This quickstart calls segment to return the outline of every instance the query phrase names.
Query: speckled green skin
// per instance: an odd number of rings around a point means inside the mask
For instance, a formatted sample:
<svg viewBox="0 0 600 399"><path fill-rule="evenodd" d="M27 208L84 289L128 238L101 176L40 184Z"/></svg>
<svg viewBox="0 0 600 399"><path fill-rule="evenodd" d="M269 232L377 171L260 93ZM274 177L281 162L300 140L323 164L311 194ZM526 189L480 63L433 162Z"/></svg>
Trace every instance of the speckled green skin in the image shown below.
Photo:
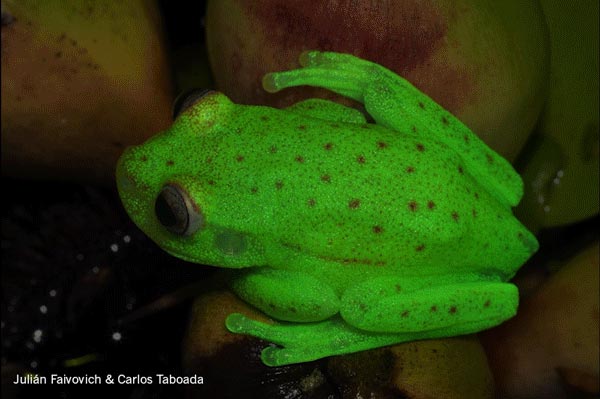
<svg viewBox="0 0 600 399"><path fill-rule="evenodd" d="M361 102L376 123L367 123L361 112L324 100L310 99L283 110L266 107L235 105L222 93L210 93L178 117L171 128L142 145L126 151L119 162L116 181L125 207L135 223L165 250L188 261L240 270L232 281L232 288L241 298L283 323L275 325L263 324L236 313L229 316L227 326L231 331L253 335L280 345L263 350L263 361L270 366L294 363L411 340L471 333L493 326L515 315L518 299L517 287L506 282L537 248L537 240L513 217L511 209L522 197L522 181L507 161L491 150L462 123L405 80L379 65L344 54L309 52L301 56L302 69L266 75L263 84L269 92L296 85L321 86ZM176 236L163 228L154 214L154 201L165 183L175 183L189 194L205 218L201 229L189 237Z"/></svg>

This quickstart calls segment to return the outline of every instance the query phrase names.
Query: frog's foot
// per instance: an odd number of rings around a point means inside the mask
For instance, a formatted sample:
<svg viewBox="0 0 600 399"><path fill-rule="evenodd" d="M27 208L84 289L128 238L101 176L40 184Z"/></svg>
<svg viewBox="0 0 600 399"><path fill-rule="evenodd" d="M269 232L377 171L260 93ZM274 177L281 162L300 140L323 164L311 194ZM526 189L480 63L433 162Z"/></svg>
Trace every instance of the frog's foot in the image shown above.
<svg viewBox="0 0 600 399"><path fill-rule="evenodd" d="M253 320L241 314L235 313L228 316L226 320L226 326L231 332L250 335L276 344L281 347L270 346L264 349L261 354L262 362L269 366L277 366L310 361L329 356L356 352L397 343L403 339L397 334L386 334L365 332L354 328L348 325L339 317L334 317L328 320L316 323L286 324L272 325ZM410 336L403 340L416 339L418 337Z"/></svg>
<svg viewBox="0 0 600 399"><path fill-rule="evenodd" d="M375 71L380 67L376 64L358 58L351 55L327 52L309 51L301 53L300 63L304 68L290 71L269 73L264 76L262 82L265 90L272 93L289 87L305 85L323 87L342 95L364 103L364 94L368 84L373 78Z"/></svg>

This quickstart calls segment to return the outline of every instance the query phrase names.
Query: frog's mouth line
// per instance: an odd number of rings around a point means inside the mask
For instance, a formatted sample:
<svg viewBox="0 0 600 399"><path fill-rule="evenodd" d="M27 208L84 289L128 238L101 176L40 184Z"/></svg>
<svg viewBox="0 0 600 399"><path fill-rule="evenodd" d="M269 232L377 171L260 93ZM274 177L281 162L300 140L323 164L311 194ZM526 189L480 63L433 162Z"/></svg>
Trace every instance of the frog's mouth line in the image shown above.
<svg viewBox="0 0 600 399"><path fill-rule="evenodd" d="M184 261L196 264L203 264L203 263L185 254L180 253L170 248L163 246L159 245L160 248L164 251L168 253L168 254Z"/></svg>

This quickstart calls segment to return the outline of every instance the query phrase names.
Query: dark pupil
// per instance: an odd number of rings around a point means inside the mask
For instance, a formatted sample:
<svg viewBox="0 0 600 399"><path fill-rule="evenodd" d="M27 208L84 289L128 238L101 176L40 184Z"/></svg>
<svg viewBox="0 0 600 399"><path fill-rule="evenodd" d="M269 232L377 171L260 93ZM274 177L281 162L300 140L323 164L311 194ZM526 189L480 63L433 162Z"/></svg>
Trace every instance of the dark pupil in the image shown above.
<svg viewBox="0 0 600 399"><path fill-rule="evenodd" d="M177 233L183 233L186 227L187 219L185 204L183 200L175 191L165 189L161 192L157 198L155 204L155 213L160 223L168 229Z"/></svg>

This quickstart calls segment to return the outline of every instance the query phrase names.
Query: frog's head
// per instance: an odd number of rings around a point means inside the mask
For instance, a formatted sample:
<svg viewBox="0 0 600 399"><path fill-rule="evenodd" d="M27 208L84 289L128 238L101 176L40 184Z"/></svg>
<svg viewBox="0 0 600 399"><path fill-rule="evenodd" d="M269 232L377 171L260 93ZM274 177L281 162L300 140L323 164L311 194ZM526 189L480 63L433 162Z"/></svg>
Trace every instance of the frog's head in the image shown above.
<svg viewBox="0 0 600 399"><path fill-rule="evenodd" d="M214 222L218 217L214 197L205 183L198 178L206 167L207 157L202 155L207 146L214 145L214 137L220 135L223 128L221 123L231 110L231 101L221 93L205 91L191 101L187 100L171 128L153 137L141 145L127 148L118 161L116 173L118 191L126 211L139 228L162 248L173 255L191 262L228 267L240 267L258 264L261 251L258 245L250 245L249 239L232 229Z"/></svg>

